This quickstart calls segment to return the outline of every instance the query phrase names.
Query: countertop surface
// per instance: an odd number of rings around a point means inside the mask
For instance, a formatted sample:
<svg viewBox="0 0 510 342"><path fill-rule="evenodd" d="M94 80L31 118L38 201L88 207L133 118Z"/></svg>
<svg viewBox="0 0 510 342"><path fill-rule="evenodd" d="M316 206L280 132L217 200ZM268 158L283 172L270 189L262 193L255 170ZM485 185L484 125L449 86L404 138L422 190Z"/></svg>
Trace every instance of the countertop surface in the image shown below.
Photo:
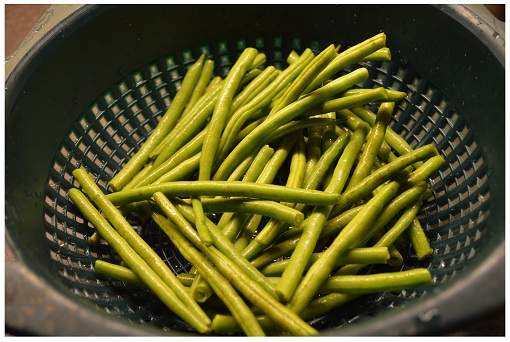
<svg viewBox="0 0 510 342"><path fill-rule="evenodd" d="M11 55L19 46L50 5L39 4L37 5L5 5L5 57ZM471 322L467 325L446 334L445 336L505 336L505 313L503 309L502 311L476 322ZM16 258L9 246L5 242L5 263L16 263ZM504 7L490 8L495 11L496 15L504 18ZM10 336L7 331L6 336Z"/></svg>

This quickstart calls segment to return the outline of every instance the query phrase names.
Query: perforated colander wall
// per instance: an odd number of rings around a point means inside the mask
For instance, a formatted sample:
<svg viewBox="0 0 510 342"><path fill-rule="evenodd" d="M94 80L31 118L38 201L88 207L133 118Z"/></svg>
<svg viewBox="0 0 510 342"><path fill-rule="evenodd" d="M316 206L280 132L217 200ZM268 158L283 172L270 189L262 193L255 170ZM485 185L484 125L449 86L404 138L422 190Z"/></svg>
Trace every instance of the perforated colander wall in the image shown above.
<svg viewBox="0 0 510 342"><path fill-rule="evenodd" d="M248 46L253 46L266 53L270 64L283 68L287 54L293 49L300 50L310 47L317 52L329 42L282 37L260 38L249 41L245 39L220 42L169 55L143 66L114 84L96 99L70 129L56 155L50 170L45 195L44 224L50 253L56 272L73 293L91 301L100 309L136 322L150 324L166 329L185 330L189 328L146 291L99 275L93 271L93 260L100 259L118 261L118 256L105 244L89 246L87 240L93 230L67 198L67 190L78 185L72 177L72 170L83 166L94 176L97 184L106 192L111 178L147 138L172 100L188 67L203 51L215 60L215 75L225 76L241 51ZM406 92L408 97L397 105L391 126L414 147L434 143L447 162L429 181L434 196L423 204L419 217L434 250L432 258L424 263L418 263L411 248L403 254L406 262L401 268L428 267L434 276L431 286L373 296L365 296L325 317L314 320L313 324L318 328L337 327L359 319L366 318L421 297L432 287L447 282L465 267L476 253L486 230L490 207L489 176L491 171L486 167L481 149L462 115L442 92L420 76L396 62L372 62L363 64L370 72L370 79L359 86L368 87L382 86ZM133 216L130 221L176 273L189 269L189 265L180 256L162 233L149 224L143 225Z"/></svg>

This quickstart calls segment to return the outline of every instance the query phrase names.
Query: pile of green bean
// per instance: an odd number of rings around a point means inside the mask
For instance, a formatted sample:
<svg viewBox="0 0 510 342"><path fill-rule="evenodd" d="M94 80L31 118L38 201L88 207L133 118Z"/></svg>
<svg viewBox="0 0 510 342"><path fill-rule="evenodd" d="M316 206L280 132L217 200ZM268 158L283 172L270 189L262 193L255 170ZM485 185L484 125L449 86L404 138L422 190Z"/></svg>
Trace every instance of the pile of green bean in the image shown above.
<svg viewBox="0 0 510 342"><path fill-rule="evenodd" d="M407 93L384 88L364 89L357 86L370 76L366 68L358 67L360 62L391 60L384 32L342 51L332 44L316 55L308 48L300 54L293 51L288 57L288 66L282 70L266 65L265 55L254 48L245 48L224 79L213 75L214 62L203 55L189 68L176 95L153 133L109 183L110 193L103 193L84 168L72 172L80 187L69 190L69 197L96 230L89 243L102 238L117 252L123 262L117 265L99 259L93 267L97 272L150 290L170 309L199 333L243 333L251 336L270 335L315 335L319 332L306 322L364 294L399 290L431 283L431 274L426 268L399 270L404 261L397 246L410 243L419 261L429 257L432 251L417 216L423 200L432 195L425 182L445 162L432 144L414 149L389 127L396 103L404 99ZM157 224L191 265L189 273L176 275L126 220L126 214L137 210ZM385 272L370 274L362 271L367 265L390 265Z"/></svg>

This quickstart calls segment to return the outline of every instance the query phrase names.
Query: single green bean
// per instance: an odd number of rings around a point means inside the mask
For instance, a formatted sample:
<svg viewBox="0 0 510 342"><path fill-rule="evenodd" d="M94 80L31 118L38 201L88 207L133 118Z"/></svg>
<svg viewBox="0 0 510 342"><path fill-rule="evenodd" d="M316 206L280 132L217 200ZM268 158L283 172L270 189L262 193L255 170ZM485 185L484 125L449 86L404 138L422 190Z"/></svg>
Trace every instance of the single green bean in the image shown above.
<svg viewBox="0 0 510 342"><path fill-rule="evenodd" d="M407 270L396 272L391 272L363 275L331 276L320 288L320 292L358 293L358 294L375 293L381 293L387 291L393 291L402 290L414 287L430 284L432 279L429 269L423 268L417 268L415 269Z"/></svg>
<svg viewBox="0 0 510 342"><path fill-rule="evenodd" d="M262 329L250 309L239 295L226 277L214 267L208 259L204 257L196 247L187 240L175 225L170 222L167 218L153 210L145 205L144 209L151 214L154 220L170 239L186 259L192 263L197 270L209 283L218 297L223 301L247 335L252 336L261 336L265 335ZM206 247L198 240L198 244L203 246L207 249L213 247Z"/></svg>
<svg viewBox="0 0 510 342"><path fill-rule="evenodd" d="M289 306L293 311L298 313L302 311L317 292L318 289L328 277L335 264L335 259L340 255L352 248L359 247L361 240L374 234L372 224L384 207L396 193L407 177L409 173L405 172L398 175L395 180L389 182L373 197L366 204L349 224L345 226L321 257L313 264L297 287L290 301Z"/></svg>
<svg viewBox="0 0 510 342"><path fill-rule="evenodd" d="M366 61L390 61L391 59L391 52L389 48L387 47L383 47L374 52L367 56L361 59L361 61L365 62Z"/></svg>
<svg viewBox="0 0 510 342"><path fill-rule="evenodd" d="M203 181L211 179L212 170L217 153L221 135L224 129L230 113L232 101L242 78L248 70L258 52L255 48L246 48L238 59L234 64L228 74L225 80L221 91L216 102L207 130L207 135L205 136L202 148L202 157L200 161L199 174L198 179Z"/></svg>
<svg viewBox="0 0 510 342"><path fill-rule="evenodd" d="M92 202L102 211L105 216L120 235L143 259L176 294L180 300L191 307L195 311L202 315L204 314L199 308L195 301L190 297L186 289L180 283L172 272L165 263L149 245L145 242L113 204L108 199L98 186L92 180L85 169L75 169L72 173Z"/></svg>
<svg viewBox="0 0 510 342"><path fill-rule="evenodd" d="M405 189L411 187L417 183L421 181L426 181L431 176L445 163L445 159L441 155L437 155L428 159L428 160L424 161L422 165L415 169L410 175L408 181L404 184L403 188Z"/></svg>
<svg viewBox="0 0 510 342"><path fill-rule="evenodd" d="M300 226L304 219L304 214L284 204L272 201L253 199L239 198L231 197L229 198L202 198L201 204L204 212L209 213L230 212L247 213L256 214L273 218L293 226Z"/></svg>
<svg viewBox="0 0 510 342"><path fill-rule="evenodd" d="M209 332L210 319L202 311L194 301L184 303L176 294L145 261L121 236L110 224L106 219L94 206L82 192L75 188L71 188L68 193L71 200L79 209L84 216L90 223L94 225L101 235L128 265L168 308L194 327L198 332L205 333ZM179 281L179 285L182 286Z"/></svg>
<svg viewBox="0 0 510 342"><path fill-rule="evenodd" d="M340 197L340 202L333 208L331 215L335 215L357 200L363 197L372 191L377 187L407 167L419 161L438 155L438 152L436 148L433 144L428 144L410 152L383 166L360 181L354 186L343 193Z"/></svg>
<svg viewBox="0 0 510 342"><path fill-rule="evenodd" d="M385 88L388 96L386 101L389 102L393 102L393 103L401 101L407 96L407 93L387 88ZM363 88L354 88L346 91L341 94L343 96L349 96L358 94L367 93L371 91L371 89Z"/></svg>
<svg viewBox="0 0 510 342"><path fill-rule="evenodd" d="M185 107L200 76L205 56L201 55L200 57L187 72L179 89L169 107L149 137L137 152L131 158L118 174L114 176L108 185L116 191L121 190L136 174L147 162L153 149L156 147L173 128Z"/></svg>
<svg viewBox="0 0 510 342"><path fill-rule="evenodd" d="M115 264L99 259L94 261L94 271L109 277L113 279L128 283L136 286L141 288L148 289L147 285L137 276L135 272L130 269L130 268Z"/></svg>
<svg viewBox="0 0 510 342"><path fill-rule="evenodd" d="M305 176L305 182L309 178L312 171L320 159L322 154L321 143L323 126L310 126L307 130L308 134L307 147L307 162Z"/></svg>
<svg viewBox="0 0 510 342"><path fill-rule="evenodd" d="M328 193L317 190L309 190L293 188L288 188L281 185L236 181L176 181L150 185L108 194L106 198L114 204L118 205L151 199L154 192L159 191L170 197L189 196L222 196L243 197L264 199L276 201L284 201L298 203L305 203L311 205L329 205L338 203L339 195L336 193Z"/></svg>
<svg viewBox="0 0 510 342"><path fill-rule="evenodd" d="M181 273L177 274L177 276L178 280L179 279L184 286L190 286L197 275L196 273Z"/></svg>
<svg viewBox="0 0 510 342"><path fill-rule="evenodd" d="M197 230L199 236L201 240L204 245L209 246L213 244L213 239L210 232L206 222L206 219L202 205L201 199L196 197L191 197L191 203L195 217L195 226Z"/></svg>
<svg viewBox="0 0 510 342"><path fill-rule="evenodd" d="M390 246L396 241L399 236L403 234L413 221L418 213L421 206L421 197L420 199L410 204L398 219L394 225L373 245L376 246Z"/></svg>
<svg viewBox="0 0 510 342"><path fill-rule="evenodd" d="M123 188L124 189L129 189L134 187L146 178L148 174L152 171L153 162L149 161Z"/></svg>
<svg viewBox="0 0 510 342"><path fill-rule="evenodd" d="M429 244L428 239L418 219L415 218L410 226L407 230L407 235L416 254L418 260L421 261L431 256L434 251Z"/></svg>
<svg viewBox="0 0 510 342"><path fill-rule="evenodd" d="M380 33L360 43L353 46L338 54L338 56L329 64L327 68L320 73L316 78L313 83L309 85L305 92L310 92L329 80L336 74L345 68L346 66L354 64L360 61L367 56L368 56L386 45L386 37L385 33Z"/></svg>
<svg viewBox="0 0 510 342"><path fill-rule="evenodd" d="M235 168L253 149L257 149L263 142L265 138L279 127L295 118L309 109L326 100L341 91L349 88L368 77L368 70L364 68L360 68L344 76L340 77L315 91L287 106L264 121L244 138L229 154L220 166L213 179L218 180L226 179Z"/></svg>
<svg viewBox="0 0 510 342"><path fill-rule="evenodd" d="M359 158L358 163L348 184L347 185L346 190L351 188L363 179L370 174L371 169L373 165L385 136L386 129L392 117L395 104L392 102L385 102L380 105L376 120L369 134L363 150Z"/></svg>

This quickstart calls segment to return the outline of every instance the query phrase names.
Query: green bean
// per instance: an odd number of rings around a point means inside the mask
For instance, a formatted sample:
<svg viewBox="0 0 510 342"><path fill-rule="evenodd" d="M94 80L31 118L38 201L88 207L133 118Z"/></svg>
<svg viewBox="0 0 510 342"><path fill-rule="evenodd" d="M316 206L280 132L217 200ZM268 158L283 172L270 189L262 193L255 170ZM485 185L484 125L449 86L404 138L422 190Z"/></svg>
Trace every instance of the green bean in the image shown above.
<svg viewBox="0 0 510 342"><path fill-rule="evenodd" d="M220 140L220 149L219 158L220 160L226 156L234 144L234 142L246 121L250 118L253 118L253 114L268 106L272 99L297 77L302 70L313 58L313 54L310 49L306 49L300 58L298 62L282 71L273 82L248 103L235 112L227 123Z"/></svg>
<svg viewBox="0 0 510 342"><path fill-rule="evenodd" d="M363 179L370 174L370 172L382 143L384 140L386 129L391 119L394 108L394 102L386 102L381 104L378 111L376 120L368 136L367 140L356 167L346 188L347 191Z"/></svg>
<svg viewBox="0 0 510 342"><path fill-rule="evenodd" d="M290 121L304 112L343 90L347 89L360 82L368 77L368 69L360 68L344 76L340 77L315 91L287 106L264 121L244 138L229 154L221 164L213 179L218 180L226 179L235 168L253 149L257 149L263 142L265 137L273 132L282 125Z"/></svg>
<svg viewBox="0 0 510 342"><path fill-rule="evenodd" d="M218 269L232 284L235 288L239 291L251 302L270 317L273 321L287 331L295 335L313 335L318 334L316 330L311 327L303 321L298 316L288 309L267 292L256 282L250 278L240 269L238 265L226 257L214 247L206 247L198 241L195 237L193 228L183 230L187 238L192 240L197 247L211 260ZM154 195L160 200L161 208L166 215L174 217L178 214L177 210L173 206L170 201L165 200L164 195ZM181 221L186 222L183 217Z"/></svg>
<svg viewBox="0 0 510 342"><path fill-rule="evenodd" d="M402 100L407 97L407 93L387 88L385 88L385 89L387 93L387 97L386 101L394 103ZM371 89L361 88L354 88L346 91L341 94L343 96L348 96L360 94L365 93L367 93L371 91Z"/></svg>
<svg viewBox="0 0 510 342"><path fill-rule="evenodd" d="M321 148L324 152L330 147L337 138L336 129L337 125L333 124L334 125L328 125L323 128L323 133L321 143ZM333 168L329 168L323 177L321 187L322 185L322 189L326 189L328 186L333 176ZM336 112L329 112L331 113L326 113L321 115L332 119L336 119Z"/></svg>
<svg viewBox="0 0 510 342"><path fill-rule="evenodd" d="M282 280L278 285L276 290L281 300L288 302L298 285L306 265L315 247L323 226L327 219L333 206L316 206L311 214L304 223L302 235L293 252L289 260L289 263L282 275ZM353 133L349 142L345 148L335 169L332 181L324 191L328 193L339 193L346 183L351 169L358 154L365 140L368 127L363 125Z"/></svg>
<svg viewBox="0 0 510 342"><path fill-rule="evenodd" d="M156 184L177 181L182 181L187 179L198 169L201 153L198 153L183 161L170 170L168 171L155 181L151 184Z"/></svg>
<svg viewBox="0 0 510 342"><path fill-rule="evenodd" d="M101 190L92 180L85 169L75 169L72 173L92 202L97 206L120 235L131 247L154 271L176 294L181 301L192 308L194 312L203 315L203 313L193 299L164 262L157 254L140 236L127 221L124 217L112 203L108 199Z"/></svg>
<svg viewBox="0 0 510 342"><path fill-rule="evenodd" d="M268 116L272 115L298 99L300 97L310 84L329 64L338 54L333 44L331 44L319 53L303 70L300 74L287 89L276 105L271 111Z"/></svg>
<svg viewBox="0 0 510 342"><path fill-rule="evenodd" d="M427 238L421 225L418 219L416 217L412 223L407 230L407 235L416 254L418 260L421 261L429 257L433 254L434 250L431 248Z"/></svg>
<svg viewBox="0 0 510 342"><path fill-rule="evenodd" d="M302 129L311 127L318 126L322 132L323 127L331 125L334 126L338 124L343 123L343 119L336 120L338 119L318 118L307 118L309 119L294 120L288 123L283 125L277 129L265 139L268 142L273 141L277 139L298 131L301 131Z"/></svg>
<svg viewBox="0 0 510 342"><path fill-rule="evenodd" d="M333 208L331 215L335 215L355 201L358 200L392 177L405 168L419 161L438 155L436 147L432 144L428 144L404 155L399 157L395 160L383 166L343 193L340 197L340 202Z"/></svg>
<svg viewBox="0 0 510 342"><path fill-rule="evenodd" d="M398 219L396 223L373 245L376 246L389 246L393 244L396 240L410 225L415 218L420 208L421 204L421 197L420 199L410 204Z"/></svg>
<svg viewBox="0 0 510 342"><path fill-rule="evenodd" d="M124 189L129 189L134 187L146 178L148 174L152 171L153 162L149 161L123 188Z"/></svg>
<svg viewBox="0 0 510 342"><path fill-rule="evenodd" d="M248 245L251 241L256 231L259 226L263 216L257 215L251 215L243 222L246 222L240 226L242 227L240 231L234 241L234 246L238 251L243 252ZM243 254L244 257L244 253Z"/></svg>
<svg viewBox="0 0 510 342"><path fill-rule="evenodd" d="M401 290L413 287L430 284L432 279L429 269L423 268L415 268L417 269L406 270L395 272L389 272L376 274L343 276L332 276L321 286L320 291L325 293L332 292L362 294Z"/></svg>
<svg viewBox="0 0 510 342"><path fill-rule="evenodd" d="M367 56L361 59L362 62L369 61L390 61L391 59L391 52L389 48L387 47L383 47L374 52Z"/></svg>
<svg viewBox="0 0 510 342"><path fill-rule="evenodd" d="M386 45L386 36L384 33L380 33L358 44L353 46L338 54L338 56L330 63L326 69L321 72L305 91L305 93L311 91L330 79L336 74L349 65L357 63L367 56L368 56Z"/></svg>
<svg viewBox="0 0 510 342"><path fill-rule="evenodd" d="M410 174L409 178L406 183L403 187L405 189L410 187L421 181L425 181L431 176L444 164L445 160L441 155L437 155L428 159L428 160L424 161L422 165L417 168Z"/></svg>
<svg viewBox="0 0 510 342"><path fill-rule="evenodd" d="M412 151L413 149L406 140L392 129L388 127L385 137L386 142L401 156ZM351 111L359 117L370 124L374 121L376 115L367 108L361 106L351 107ZM420 166L422 162L419 162L415 164L412 167L416 168Z"/></svg>
<svg viewBox="0 0 510 342"><path fill-rule="evenodd" d="M162 182L165 177L164 175L170 172L178 165L184 162L188 159L195 155L200 151L206 132L207 131L203 130L199 133L187 143L183 146L170 157L165 161L157 167L153 168L149 174L145 176L145 178L138 182L135 187L143 186L149 184Z"/></svg>
<svg viewBox="0 0 510 342"><path fill-rule="evenodd" d="M256 96L270 85L278 75L279 71L273 66L268 66L255 78L251 82L247 84L245 88L240 91L238 95L236 95L232 103L231 110L232 115L241 107L252 100Z"/></svg>
<svg viewBox="0 0 510 342"><path fill-rule="evenodd" d="M270 217L293 226L300 226L304 218L304 214L284 204L272 201L254 199L238 198L233 197L229 198L203 198L201 203L204 211L208 213L230 212L247 213Z"/></svg>
<svg viewBox="0 0 510 342"><path fill-rule="evenodd" d="M338 203L339 195L334 193L327 193L317 190L310 190L290 188L281 185L256 183L237 181L176 181L150 185L108 194L106 198L116 205L120 205L128 203L151 199L153 193L159 190L169 197L190 196L223 196L244 197L264 199L276 201L284 201L296 203L303 203L313 205L329 205Z"/></svg>
<svg viewBox="0 0 510 342"><path fill-rule="evenodd" d="M264 145L259 151L256 155L255 158L243 177L241 181L250 182L255 182L259 178L262 173L264 169L265 165L267 165L269 161L275 152L274 148L273 148L268 145Z"/></svg>
<svg viewBox="0 0 510 342"><path fill-rule="evenodd" d="M202 208L202 203L200 199L196 197L191 197L191 203L195 217L195 225L199 236L201 240L204 245L208 246L212 245L213 241L211 234L207 225L203 207Z"/></svg>
<svg viewBox="0 0 510 342"><path fill-rule="evenodd" d="M390 256L387 247L367 247L363 248L353 248L337 258L335 266L353 263L366 264L385 264ZM284 259L282 260L273 262L261 268L262 274L268 277L282 276L281 275L288 264L288 259ZM306 271L323 253L313 253L305 268Z"/></svg>
<svg viewBox="0 0 510 342"><path fill-rule="evenodd" d="M225 82L221 82L208 92L199 100L194 109L190 112L188 116L177 122L174 128L168 135L168 139L153 163L154 168L162 164L183 146L193 137L201 131L212 114L223 86ZM205 129L206 131L208 126L207 125ZM204 135L204 141L206 136Z"/></svg>
<svg viewBox="0 0 510 342"><path fill-rule="evenodd" d="M209 84L213 76L214 68L215 64L213 60L207 58L204 62L202 70L199 78L195 87L194 88L189 100L181 115L181 119L186 117L186 115L190 112L193 107L206 91Z"/></svg>
<svg viewBox="0 0 510 342"><path fill-rule="evenodd" d="M371 225L384 207L396 193L407 177L409 173L403 173L394 180L385 185L360 211L342 230L320 258L313 264L297 287L292 296L289 306L293 311L298 313L302 311L317 292L318 289L327 278L335 265L335 259L349 249L360 246L360 241L373 234Z"/></svg>
<svg viewBox="0 0 510 342"><path fill-rule="evenodd" d="M116 191L121 190L147 162L153 149L157 146L172 129L176 123L192 93L193 89L198 81L200 76L205 55L201 55L200 57L187 72L183 80L182 84L169 107L150 136L141 147L124 166L121 171L114 176L108 185Z"/></svg>
<svg viewBox="0 0 510 342"><path fill-rule="evenodd" d="M218 297L223 301L247 335L252 336L262 336L264 333L250 309L238 294L229 281L222 273L218 271L201 252L183 236L179 229L162 215L150 209L145 206L145 210L151 213L152 217L159 226L171 240L185 258L192 263L197 270L209 283ZM206 247L199 240L198 243L208 249L213 247Z"/></svg>
<svg viewBox="0 0 510 342"><path fill-rule="evenodd" d="M90 245L94 245L98 243L99 242L101 238L100 234L96 231L93 232L91 236L87 239L87 243Z"/></svg>
<svg viewBox="0 0 510 342"><path fill-rule="evenodd" d="M367 92L355 94L352 95L329 100L323 102L310 109L302 114L302 116L312 116L331 112L335 112L355 106L365 105L372 102L387 101L388 99L388 93L385 88L379 87L380 88L371 89Z"/></svg>
<svg viewBox="0 0 510 342"><path fill-rule="evenodd" d="M392 267L398 267L402 266L403 262L403 257L397 248L393 244L388 247L390 258L388 261L388 265Z"/></svg>
<svg viewBox="0 0 510 342"><path fill-rule="evenodd" d="M108 262L100 259L96 259L94 263L94 270L99 273L113 279L128 283L144 289L148 289L147 285L128 267L126 267Z"/></svg>
<svg viewBox="0 0 510 342"><path fill-rule="evenodd" d="M221 92L218 97L216 104L207 129L207 135L205 136L202 148L202 157L200 161L199 174L198 179L202 181L206 180L210 180L212 170L217 153L221 135L226 124L230 111L233 98L238 89L240 81L251 65L258 52L255 48L246 48L230 70L224 82Z"/></svg>
<svg viewBox="0 0 510 342"><path fill-rule="evenodd" d="M176 314L195 328L199 332L205 333L209 332L210 319L204 313L200 314L201 308L195 309L198 305L191 302L184 304L181 300L149 265L132 248L115 230L80 190L72 187L68 193L71 200L76 205L87 220L94 225L101 235L138 276L155 294L166 306Z"/></svg>
<svg viewBox="0 0 510 342"><path fill-rule="evenodd" d="M322 154L321 143L323 126L311 126L306 130L308 131L307 150L307 162L305 174L305 184L310 175L310 174L320 159Z"/></svg>
<svg viewBox="0 0 510 342"><path fill-rule="evenodd" d="M255 57L249 69L256 69L262 66L267 61L267 57L265 53L261 53L259 52Z"/></svg>
<svg viewBox="0 0 510 342"><path fill-rule="evenodd" d="M180 273L176 275L178 276L177 277L181 282L184 286L190 286L197 275L198 274L190 273Z"/></svg>
<svg viewBox="0 0 510 342"><path fill-rule="evenodd" d="M210 297L214 295L214 291L209 284L201 274L197 274L192 283L189 290L191 294L196 301L200 303L207 301Z"/></svg>

